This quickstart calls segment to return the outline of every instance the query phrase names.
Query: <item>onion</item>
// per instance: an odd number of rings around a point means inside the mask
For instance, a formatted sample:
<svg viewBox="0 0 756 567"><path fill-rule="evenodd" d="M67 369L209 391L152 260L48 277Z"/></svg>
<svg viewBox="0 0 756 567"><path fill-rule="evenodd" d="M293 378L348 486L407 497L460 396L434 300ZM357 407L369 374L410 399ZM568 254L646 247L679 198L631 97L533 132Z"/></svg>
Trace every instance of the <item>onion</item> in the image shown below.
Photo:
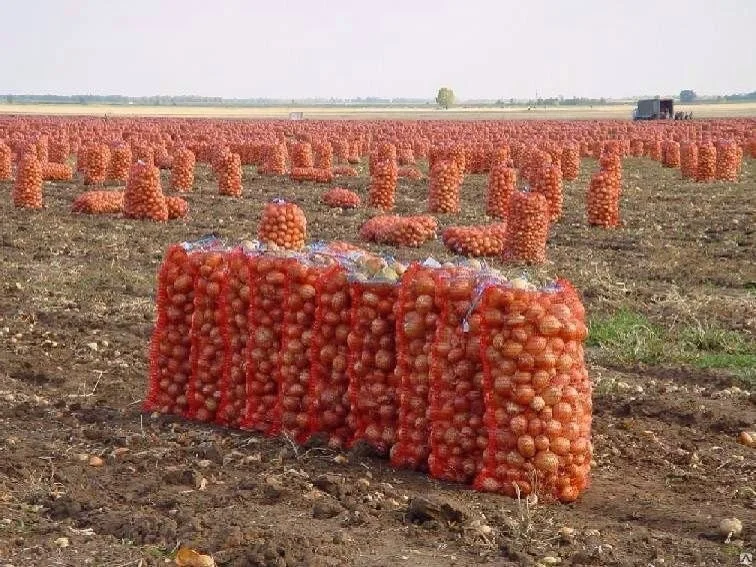
<svg viewBox="0 0 756 567"><path fill-rule="evenodd" d="M304 212L296 204L283 202L271 202L265 206L258 230L258 236L261 241L268 244L274 244L285 249L296 250L303 248L305 243L307 222Z"/></svg>

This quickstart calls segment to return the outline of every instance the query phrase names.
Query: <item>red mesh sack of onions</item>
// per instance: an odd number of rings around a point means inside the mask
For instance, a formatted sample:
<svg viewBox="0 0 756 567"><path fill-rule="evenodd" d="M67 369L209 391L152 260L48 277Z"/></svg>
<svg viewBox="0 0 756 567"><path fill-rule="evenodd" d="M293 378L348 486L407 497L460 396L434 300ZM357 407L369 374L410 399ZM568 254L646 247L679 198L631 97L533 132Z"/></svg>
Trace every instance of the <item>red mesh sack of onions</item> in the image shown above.
<svg viewBox="0 0 756 567"><path fill-rule="evenodd" d="M136 143L132 149L132 158L133 162L140 162L153 166L155 165L155 156L153 147L145 143Z"/></svg>
<svg viewBox="0 0 756 567"><path fill-rule="evenodd" d="M431 358L430 420L431 424L430 439L431 452L428 461L430 474L436 478L458 482L470 483L483 466L483 451L488 443L483 422L484 399L483 394L483 366L480 353L481 319L475 291L480 272L461 267L447 270L438 270L435 275L437 301L443 306L438 322Z"/></svg>
<svg viewBox="0 0 756 567"><path fill-rule="evenodd" d="M508 212L509 201L516 188L516 169L508 167L506 162L499 162L490 170L488 181L486 203L486 214L495 218L506 219Z"/></svg>
<svg viewBox="0 0 756 567"><path fill-rule="evenodd" d="M397 154L396 154L398 165L404 166L413 165L416 163L414 154L413 150L411 146L401 146L397 148Z"/></svg>
<svg viewBox="0 0 756 567"><path fill-rule="evenodd" d="M219 194L234 197L240 197L242 194L242 173L241 162L239 154L228 152L224 152L218 158L216 174L218 178L218 186Z"/></svg>
<svg viewBox="0 0 756 567"><path fill-rule="evenodd" d="M419 180L423 179L423 175L421 171L417 167L411 166L403 166L398 168L397 173L398 178L406 178L412 180Z"/></svg>
<svg viewBox="0 0 756 567"><path fill-rule="evenodd" d="M108 174L106 179L114 181L127 182L132 161L132 154L130 146L124 143L114 146L111 150L111 154Z"/></svg>
<svg viewBox="0 0 756 567"><path fill-rule="evenodd" d="M455 161L449 160L437 160L431 168L429 178L429 212L446 213L458 213L460 210L460 177L458 167Z"/></svg>
<svg viewBox="0 0 756 567"><path fill-rule="evenodd" d="M662 149L662 145L660 140L648 140L644 142L644 154L648 157L656 161L662 161L663 154Z"/></svg>
<svg viewBox="0 0 756 567"><path fill-rule="evenodd" d="M482 347L484 367L484 388L486 404L484 420L488 435L488 444L484 454L484 467L474 482L477 489L505 494L512 497L533 494L566 502L574 502L587 486L592 454L591 437L591 386L583 357L583 342L587 334L583 306L571 286L565 282L558 282L551 288L538 290L501 286L489 286L483 294L482 310L483 320Z"/></svg>
<svg viewBox="0 0 756 567"><path fill-rule="evenodd" d="M510 147L506 145L498 145L492 150L490 162L490 166L492 169L497 166L501 164L505 166L509 166L510 158Z"/></svg>
<svg viewBox="0 0 756 567"><path fill-rule="evenodd" d="M396 215L381 215L371 218L361 226L360 233L361 238L370 241L397 246L419 247L426 242L435 238L438 224L434 217L425 215L403 217Z"/></svg>
<svg viewBox="0 0 756 567"><path fill-rule="evenodd" d="M317 306L317 283L326 268L318 265L306 258L302 257L290 260L287 266L286 281L284 291L284 308L280 366L279 401L281 408L281 416L282 430L296 442L301 444L305 443L313 432L311 418L311 409L313 402L311 395L315 393L310 384L311 363L316 351L311 350Z"/></svg>
<svg viewBox="0 0 756 567"><path fill-rule="evenodd" d="M279 143L275 143L267 146L266 145L264 163L264 173L271 175L286 175L286 166L287 152L285 144Z"/></svg>
<svg viewBox="0 0 756 567"><path fill-rule="evenodd" d="M168 209L160 183L160 172L157 168L138 161L131 169L124 193L123 213L126 218L143 219L158 221L168 221Z"/></svg>
<svg viewBox="0 0 756 567"><path fill-rule="evenodd" d="M192 374L192 346L191 331L194 308L194 265L189 259L191 245L172 245L168 250L159 271L157 293L157 320L150 347L150 358L149 385L144 407L145 411L156 411L166 414L185 415L188 410L187 387Z"/></svg>
<svg viewBox="0 0 756 567"><path fill-rule="evenodd" d="M696 174L696 181L701 182L712 182L716 179L717 161L717 154L716 147L711 142L707 142L698 145L698 164Z"/></svg>
<svg viewBox="0 0 756 567"><path fill-rule="evenodd" d="M38 137L35 143L37 155L37 157L41 164L44 164L48 162L49 146L49 139L47 135L42 135Z"/></svg>
<svg viewBox="0 0 756 567"><path fill-rule="evenodd" d="M505 257L513 261L537 264L546 262L546 244L548 235L549 219L549 210L547 201L543 195L533 192L521 192L517 191L511 196L507 225L507 232Z"/></svg>
<svg viewBox="0 0 756 567"><path fill-rule="evenodd" d="M247 372L247 396L246 413L243 426L271 436L277 435L281 428L281 407L279 401L280 367L280 356L284 310L284 292L288 258L270 255L251 256L250 263L250 279L252 291L248 315Z"/></svg>
<svg viewBox="0 0 756 567"><path fill-rule="evenodd" d="M687 142L681 143L681 164L680 162L681 175L683 179L695 179L697 173L698 163L698 147L695 143Z"/></svg>
<svg viewBox="0 0 756 567"><path fill-rule="evenodd" d="M360 174L354 167L343 165L337 165L332 168L332 171L335 176L350 177L356 177Z"/></svg>
<svg viewBox="0 0 756 567"><path fill-rule="evenodd" d="M171 172L171 186L173 190L181 192L187 192L192 191L194 180L195 156L193 152L186 148L178 148L174 154Z"/></svg>
<svg viewBox="0 0 756 567"><path fill-rule="evenodd" d="M73 169L67 164L51 162L47 162L42 164L42 172L43 180L62 181L71 181L73 178Z"/></svg>
<svg viewBox="0 0 756 567"><path fill-rule="evenodd" d="M575 180L578 177L580 168L580 149L576 146L571 144L563 147L561 153L561 168L563 179L569 181Z"/></svg>
<svg viewBox="0 0 756 567"><path fill-rule="evenodd" d="M180 197L176 196L166 196L165 199L166 206L168 213L168 220L180 219L186 217L188 213L188 205L187 201Z"/></svg>
<svg viewBox="0 0 756 567"><path fill-rule="evenodd" d="M739 147L734 141L721 141L716 148L716 179L732 182L737 182L739 173L741 166L742 156L739 152Z"/></svg>
<svg viewBox="0 0 756 567"><path fill-rule="evenodd" d="M154 155L155 165L160 169L170 169L172 166L172 159L169 153L167 148L163 145L158 145L154 147Z"/></svg>
<svg viewBox="0 0 756 567"><path fill-rule="evenodd" d="M65 164L71 152L71 148L67 137L56 137L51 139L49 143L48 160L49 162Z"/></svg>
<svg viewBox="0 0 756 567"><path fill-rule="evenodd" d="M311 379L312 403L310 409L310 426L312 431L326 434L329 447L341 449L348 447L353 438L353 428L349 422L350 413L348 365L348 338L351 322L351 304L346 270L341 265L333 265L320 275L316 283L316 305L315 320L312 331L310 381Z"/></svg>
<svg viewBox="0 0 756 567"><path fill-rule="evenodd" d="M393 162L395 166L397 163L397 150L395 145L389 142L381 142L375 146L370 154L368 163L369 167L369 173L372 177L374 174L374 169L380 162L387 161Z"/></svg>
<svg viewBox="0 0 756 567"><path fill-rule="evenodd" d="M310 168L314 167L314 158L311 144L307 142L298 142L293 145L290 153L291 165L292 168Z"/></svg>
<svg viewBox="0 0 756 567"><path fill-rule="evenodd" d="M398 379L395 373L395 317L393 307L396 301L398 287L395 282L366 282L356 281L350 283L351 317L351 328L348 337L348 358L349 396L355 431L354 440L363 440L380 453L387 454L395 440L398 407L397 392Z"/></svg>
<svg viewBox="0 0 756 567"><path fill-rule="evenodd" d="M88 214L112 214L119 213L123 210L124 195L123 191L89 191L81 194L76 198L72 206L72 212Z"/></svg>
<svg viewBox="0 0 756 567"><path fill-rule="evenodd" d="M320 169L331 170L333 166L333 149L330 143L326 141L320 141L312 144L313 156L313 164L316 169Z"/></svg>
<svg viewBox="0 0 756 567"><path fill-rule="evenodd" d="M258 237L260 241L268 245L272 244L288 250L299 250L305 246L307 221L304 213L300 207L293 203L288 203L282 200L274 200L265 206L258 229Z"/></svg>
<svg viewBox="0 0 756 567"><path fill-rule="evenodd" d="M220 385L221 399L216 415L216 422L235 428L240 427L245 417L246 401L247 364L246 357L248 342L248 321L251 291L250 255L246 249L237 248L228 254L226 261L227 276L222 291L223 296L225 331L227 348L226 358Z"/></svg>
<svg viewBox="0 0 756 567"><path fill-rule="evenodd" d="M464 256L484 257L491 256L501 256L506 251L507 225L506 221L489 225L465 226L454 226L448 227L442 231L442 240L447 249L457 254Z"/></svg>
<svg viewBox="0 0 756 567"><path fill-rule="evenodd" d="M396 372L399 378L398 391L399 408L396 441L390 452L391 463L394 467L425 470L430 449L429 441L430 429L428 414L429 404L431 351L441 306L437 301L433 274L435 270L415 263L411 265L403 275L398 293L396 335Z"/></svg>
<svg viewBox="0 0 756 567"><path fill-rule="evenodd" d="M394 208L398 171L396 161L385 159L377 162L372 166L371 181L369 189L369 202L370 206L383 210L390 210Z"/></svg>
<svg viewBox="0 0 756 567"><path fill-rule="evenodd" d="M549 210L549 221L553 223L561 217L563 202L563 185L560 165L549 165L544 168L532 186L532 190L543 195L547 202Z"/></svg>
<svg viewBox="0 0 756 567"><path fill-rule="evenodd" d="M323 194L322 199L327 206L337 208L354 208L359 207L361 201L359 196L354 192L344 188L332 188Z"/></svg>
<svg viewBox="0 0 756 567"><path fill-rule="evenodd" d="M222 379L226 361L226 320L223 290L226 284L227 276L226 250L214 245L191 255L190 260L196 275L194 283L194 312L191 331L192 339L192 375L187 389L188 405L187 417L205 422L215 422L222 395Z"/></svg>
<svg viewBox="0 0 756 567"><path fill-rule="evenodd" d="M605 228L613 228L618 226L620 218L619 211L619 196L615 185L609 182L609 176L606 172L600 171L593 175L588 190L586 198L586 208L588 223L594 226L599 226Z"/></svg>
<svg viewBox="0 0 756 567"><path fill-rule="evenodd" d="M644 141L639 138L634 138L630 140L630 147L629 154L633 157L644 157Z"/></svg>
<svg viewBox="0 0 756 567"><path fill-rule="evenodd" d="M618 153L606 152L600 156L599 161L600 169L607 174L607 180L617 192L618 195L622 195L621 194L622 166L621 157Z"/></svg>
<svg viewBox="0 0 756 567"><path fill-rule="evenodd" d="M331 138L331 144L336 162L342 164L346 162L349 149L349 145L346 139L342 137Z"/></svg>
<svg viewBox="0 0 756 567"><path fill-rule="evenodd" d="M37 157L36 153L28 152L21 159L18 164L15 181L12 194L15 208L22 208L41 209L43 206L43 200L42 185L43 181L42 172L42 166Z"/></svg>
<svg viewBox="0 0 756 567"><path fill-rule="evenodd" d="M680 143L673 140L667 140L663 143L662 150L662 166L668 168L675 168L680 167L681 162L680 147Z"/></svg>
<svg viewBox="0 0 756 567"><path fill-rule="evenodd" d="M469 269L459 268L435 272L437 302L443 306L437 325L437 330L432 350L429 406L430 430L430 441L429 472L435 478L457 482L470 483L481 469L483 452L487 444L487 437L483 422L484 406L483 385L483 368L480 345L481 335L481 318L479 305L473 301L478 275Z"/></svg>
<svg viewBox="0 0 756 567"><path fill-rule="evenodd" d="M13 170L12 169L13 153L10 147L0 140L0 181L7 181L12 179Z"/></svg>
<svg viewBox="0 0 756 567"><path fill-rule="evenodd" d="M110 161L110 150L105 144L96 143L88 147L86 161L86 168L84 174L84 183L88 185L96 185L104 183L107 178Z"/></svg>

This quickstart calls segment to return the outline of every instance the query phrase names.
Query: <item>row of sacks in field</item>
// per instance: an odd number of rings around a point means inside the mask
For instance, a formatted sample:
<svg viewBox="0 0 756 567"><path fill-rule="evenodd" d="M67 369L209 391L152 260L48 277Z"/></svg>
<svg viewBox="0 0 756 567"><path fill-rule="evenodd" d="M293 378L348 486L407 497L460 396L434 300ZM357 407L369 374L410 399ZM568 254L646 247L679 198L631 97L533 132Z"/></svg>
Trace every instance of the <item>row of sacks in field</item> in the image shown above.
<svg viewBox="0 0 756 567"><path fill-rule="evenodd" d="M346 449L358 442L367 443L398 467L426 471L435 478L471 484L477 489L512 495L533 493L573 502L587 486L591 459L591 384L584 361L583 342L587 334L584 309L575 288L561 279L539 288L522 277L512 280L474 260L440 264L432 259L407 265L371 254L346 243L315 244L302 252L271 251L252 241L231 248L214 239L170 246L158 275L157 322L151 344L149 386L144 409L271 435L284 435L300 444L316 438L334 448Z"/></svg>

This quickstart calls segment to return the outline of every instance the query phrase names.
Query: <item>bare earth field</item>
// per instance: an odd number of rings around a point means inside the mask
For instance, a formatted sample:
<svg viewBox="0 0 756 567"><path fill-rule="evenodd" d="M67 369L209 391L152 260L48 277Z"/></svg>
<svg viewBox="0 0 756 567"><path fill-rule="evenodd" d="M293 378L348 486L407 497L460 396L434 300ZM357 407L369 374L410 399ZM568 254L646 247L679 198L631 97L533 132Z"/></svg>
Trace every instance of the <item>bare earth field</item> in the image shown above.
<svg viewBox="0 0 756 567"><path fill-rule="evenodd" d="M309 119L368 119L451 120L545 119L554 120L597 119L631 119L634 106L630 104L617 105L538 108L530 111L524 108L464 108L456 107L449 110L442 110L432 105L420 108L416 107L356 108L331 106L309 107L250 107L172 106L91 105L55 104L0 104L0 114L86 116L198 117L240 119L288 119L289 112L301 111ZM690 105L677 105L675 109L687 112L692 111L697 118L749 117L756 116L756 102L745 102L734 104L713 103Z"/></svg>
<svg viewBox="0 0 756 567"><path fill-rule="evenodd" d="M254 236L264 202L279 196L295 199L307 211L311 238L357 240L357 229L371 211L339 212L319 204L322 187L259 176L245 169L243 200L218 197L216 181L204 166L199 168L196 191L188 196L191 217L185 221L157 224L70 214L71 201L84 187L79 183L45 183L46 209L38 213L13 209L8 182L0 186L0 566L164 566L180 543L211 554L221 566L449 566L454 565L735 566L756 550L756 461L753 450L737 443L738 435L756 423L756 295L756 160L746 160L740 184L697 184L680 181L679 170L662 169L655 161L629 159L624 162L623 228L613 231L590 229L585 224L584 192L596 162L584 159L579 180L565 185L565 216L551 231L548 265L537 273L569 277L582 292L592 326L587 358L595 384L593 485L576 504L552 506L478 493L416 473L395 471L363 450L341 455L319 447L297 448L286 441L141 414L147 374L147 346L153 327L155 274L167 245L213 232L232 241ZM442 225L482 223L486 177L471 175L462 187L464 214L440 219ZM396 209L403 214L426 210L427 181L400 181ZM401 259L448 256L439 241L418 250L394 250ZM743 522L744 532L727 543L717 530L721 518L735 516ZM341 182L366 197L367 176ZM417 498L430 499L436 511L418 513ZM102 466L89 466L90 456L101 457Z"/></svg>

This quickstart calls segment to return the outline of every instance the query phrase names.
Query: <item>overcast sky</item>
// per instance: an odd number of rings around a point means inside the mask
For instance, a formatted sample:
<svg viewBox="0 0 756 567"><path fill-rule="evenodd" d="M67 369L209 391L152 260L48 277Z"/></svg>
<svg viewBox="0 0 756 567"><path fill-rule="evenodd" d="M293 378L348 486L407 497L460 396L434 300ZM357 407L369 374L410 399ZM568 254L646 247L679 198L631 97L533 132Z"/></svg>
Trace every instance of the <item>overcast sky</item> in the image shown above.
<svg viewBox="0 0 756 567"><path fill-rule="evenodd" d="M0 93L164 95L190 94L245 98L364 97L368 96L432 98L439 86L449 85L461 99L548 96L620 97L641 94L673 94L689 87L702 95L756 91L756 0L454 0L264 0L0 0Z"/></svg>

